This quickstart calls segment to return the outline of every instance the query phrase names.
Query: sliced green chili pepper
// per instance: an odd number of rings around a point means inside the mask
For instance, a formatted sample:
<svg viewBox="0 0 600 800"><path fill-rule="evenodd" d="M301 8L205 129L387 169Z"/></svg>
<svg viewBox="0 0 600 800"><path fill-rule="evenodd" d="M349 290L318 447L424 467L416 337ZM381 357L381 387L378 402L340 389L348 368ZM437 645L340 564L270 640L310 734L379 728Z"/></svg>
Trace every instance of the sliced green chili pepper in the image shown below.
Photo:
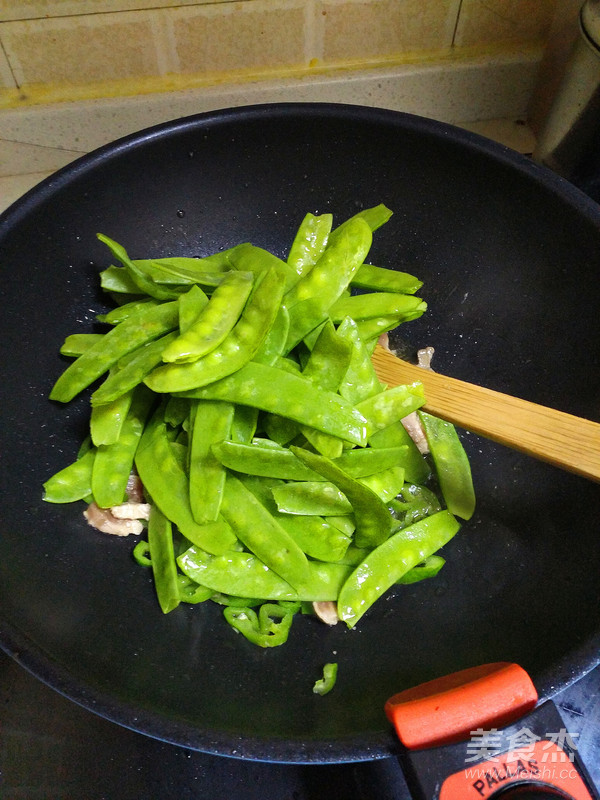
<svg viewBox="0 0 600 800"><path fill-rule="evenodd" d="M387 507L372 490L355 480L341 469L331 460L317 454L312 453L297 447L291 447L292 451L308 466L318 472L338 487L351 503L356 523L355 541L358 546L375 546L385 541L391 533L392 527L392 517Z"/></svg>
<svg viewBox="0 0 600 800"><path fill-rule="evenodd" d="M193 363L185 364L169 364L156 368L146 379L147 385L156 392L180 392L204 386L232 374L249 362L256 352L274 322L280 306L283 290L282 280L275 270L270 270L264 276L248 301L239 320L231 332L219 346Z"/></svg>
<svg viewBox="0 0 600 800"><path fill-rule="evenodd" d="M260 607L258 616L251 608L237 608L229 606L224 609L223 614L228 623L252 643L262 647L271 647L278 646L286 642L293 619L294 612L279 605L273 604L265 604ZM280 620L275 623L274 618Z"/></svg>
<svg viewBox="0 0 600 800"><path fill-rule="evenodd" d="M69 503L88 498L91 492L92 469L97 449L93 448L88 450L77 460L53 475L43 484L44 490L43 498L46 502L57 503Z"/></svg>
<svg viewBox="0 0 600 800"><path fill-rule="evenodd" d="M172 302L144 308L107 332L99 342L91 347L71 364L58 379L50 393L50 399L62 402L68 402L115 364L126 354L174 329L178 323L178 302Z"/></svg>
<svg viewBox="0 0 600 800"><path fill-rule="evenodd" d="M309 212L304 218L295 236L288 255L287 263L301 276L310 270L322 254L327 244L333 221L333 214L314 215Z"/></svg>
<svg viewBox="0 0 600 800"><path fill-rule="evenodd" d="M150 550L149 543L144 540L140 540L133 549L132 554L135 560L140 566L149 567L151 566Z"/></svg>
<svg viewBox="0 0 600 800"><path fill-rule="evenodd" d="M469 462L454 425L424 412L419 412L419 416L424 429L442 493L447 506L450 511L463 519L467 520L471 518L475 509L475 496Z"/></svg>
<svg viewBox="0 0 600 800"><path fill-rule="evenodd" d="M441 511L436 514L418 522L394 535L369 553L353 572L341 589L338 601L338 612L341 619L347 623L348 627L353 627L363 615L381 595L411 569L441 548L445 544L456 534L460 526L456 519L447 511Z"/></svg>
<svg viewBox="0 0 600 800"><path fill-rule="evenodd" d="M322 678L316 681L313 687L313 692L322 696L330 692L334 687L337 679L338 665L335 661L324 665Z"/></svg>
<svg viewBox="0 0 600 800"><path fill-rule="evenodd" d="M288 418L355 444L364 445L366 441L366 420L352 405L334 393L322 390L306 379L275 367L250 362L233 374L202 388L184 392L181 396L203 399L219 399L250 406Z"/></svg>
<svg viewBox="0 0 600 800"><path fill-rule="evenodd" d="M180 601L190 604L198 604L212 598L213 591L196 583L183 574L177 573L177 579Z"/></svg>
<svg viewBox="0 0 600 800"><path fill-rule="evenodd" d="M180 597L177 575L177 567L175 559L171 523L154 504L151 509L148 525L148 541L151 565L154 577L154 582L159 604L163 613L167 614L179 605Z"/></svg>
<svg viewBox="0 0 600 800"><path fill-rule="evenodd" d="M238 320L251 291L254 277L251 272L232 272L226 274L222 283L215 290L210 299L190 326L164 349L162 356L165 362L187 363L196 361L219 346L231 331Z"/></svg>

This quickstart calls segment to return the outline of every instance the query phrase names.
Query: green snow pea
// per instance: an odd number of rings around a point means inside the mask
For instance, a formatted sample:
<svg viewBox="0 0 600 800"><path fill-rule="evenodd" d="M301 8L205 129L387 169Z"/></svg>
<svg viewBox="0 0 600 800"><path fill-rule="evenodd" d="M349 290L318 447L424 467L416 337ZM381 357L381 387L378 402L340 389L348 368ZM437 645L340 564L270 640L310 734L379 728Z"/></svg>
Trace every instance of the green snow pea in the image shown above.
<svg viewBox="0 0 600 800"><path fill-rule="evenodd" d="M289 351L314 328L315 309L325 313L334 302L338 299L349 284L370 249L372 238L371 230L366 222L359 218L350 222L342 234L328 244L323 253L311 270L301 278L285 296L285 304L290 313L290 334L286 348ZM305 307L301 303L309 300L315 304L312 314L307 315Z"/></svg>
<svg viewBox="0 0 600 800"><path fill-rule="evenodd" d="M343 492L330 481L321 480L319 481L299 481L291 483L284 483L272 489L272 493L278 509L281 513L299 515L315 515L319 516L352 514L353 507Z"/></svg>
<svg viewBox="0 0 600 800"><path fill-rule="evenodd" d="M104 291L113 293L117 295L130 295L136 299L131 301L139 300L140 291L139 288L134 282L127 271L122 267L112 265L100 272L100 286Z"/></svg>
<svg viewBox="0 0 600 800"><path fill-rule="evenodd" d="M266 603L260 607L258 616L251 608L237 608L230 606L226 607L223 612L225 618L230 625L252 643L265 648L278 646L286 642L295 612L290 609L276 604Z"/></svg>
<svg viewBox="0 0 600 800"><path fill-rule="evenodd" d="M196 583L181 573L177 573L177 579L180 601L190 604L197 604L212 598L213 591Z"/></svg>
<svg viewBox="0 0 600 800"><path fill-rule="evenodd" d="M402 488L404 483L405 471L403 467L396 466L371 475L359 479L360 483L369 488L384 502L387 503L398 495Z"/></svg>
<svg viewBox="0 0 600 800"><path fill-rule="evenodd" d="M179 330L180 334L186 334L202 312L208 303L209 299L205 292L197 285L193 285L189 290L180 296L179 301Z"/></svg>
<svg viewBox="0 0 600 800"><path fill-rule="evenodd" d="M370 208L364 209L346 220L333 230L330 236L330 241L338 238L345 233L346 229L358 219L360 219L366 223L371 231L374 232L391 218L393 212L383 204L378 205Z"/></svg>
<svg viewBox="0 0 600 800"><path fill-rule="evenodd" d="M322 254L327 244L333 221L333 215L327 213L320 215L314 215L308 212L299 227L290 249L288 256L287 263L301 276L310 270Z"/></svg>
<svg viewBox="0 0 600 800"><path fill-rule="evenodd" d="M294 587L302 586L308 579L308 562L305 555L296 543L270 513L246 487L243 483L231 474L227 474L221 508L223 516L231 526L240 541L269 567Z"/></svg>
<svg viewBox="0 0 600 800"><path fill-rule="evenodd" d="M354 478L364 478L397 466L403 466L408 452L407 446L392 447L379 449L367 448L354 449L345 451L339 458L334 459L334 463Z"/></svg>
<svg viewBox="0 0 600 800"><path fill-rule="evenodd" d="M88 498L91 494L92 469L96 453L96 448L90 448L82 456L52 476L43 484L44 492L43 498L46 502L55 503L69 503Z"/></svg>
<svg viewBox="0 0 600 800"><path fill-rule="evenodd" d="M431 555L425 559L423 563L416 566L411 569L396 582L399 584L406 585L418 582L436 576L444 565L446 560L442 557L437 555Z"/></svg>
<svg viewBox="0 0 600 800"><path fill-rule="evenodd" d="M198 583L223 594L248 597L258 597L264 600L276 600L335 601L343 584L352 571L352 567L344 564L315 561L308 561L308 577L306 583L297 590L271 569L266 566L259 558L251 553L233 550L220 556L211 556L198 547L192 546L178 557L177 561L182 572Z"/></svg>
<svg viewBox="0 0 600 800"><path fill-rule="evenodd" d="M219 520L213 523L201 525L194 520L190 503L188 477L175 455L167 435L167 429L160 406L147 424L136 452L135 463L140 479L154 502L166 517L176 525L183 536L209 553L218 554L225 552L237 543L235 535L224 521Z"/></svg>
<svg viewBox="0 0 600 800"><path fill-rule="evenodd" d="M353 295L349 297L342 297L330 306L329 314L334 323L340 323L346 316L358 322L368 319L390 317L396 317L401 322L413 320L421 316L427 308L427 304L419 298L412 295L407 295L385 292L376 292L376 293Z"/></svg>
<svg viewBox="0 0 600 800"><path fill-rule="evenodd" d="M256 431L258 420L259 410L250 406L235 405L234 410L234 414L231 427L230 438L232 442L242 444L249 444L252 440Z"/></svg>
<svg viewBox="0 0 600 800"><path fill-rule="evenodd" d="M398 521L397 529L405 528L417 521L440 511L442 507L437 495L427 487L409 483L405 483L397 498L391 501L389 505Z"/></svg>
<svg viewBox="0 0 600 800"><path fill-rule="evenodd" d="M131 404L133 393L133 389L109 403L92 407L90 419L90 428L91 438L94 445L109 445L114 443L118 438Z"/></svg>
<svg viewBox="0 0 600 800"><path fill-rule="evenodd" d="M281 277L271 268L262 278L247 303L239 320L231 332L220 345L196 361L188 364L166 364L157 368L146 377L145 381L150 388L157 392L178 392L195 389L206 385L232 374L248 363L256 353L276 318L283 294L283 285Z"/></svg>
<svg viewBox="0 0 600 800"><path fill-rule="evenodd" d="M204 399L219 399L250 406L291 419L354 444L362 445L366 444L366 420L352 405L334 393L323 390L304 378L274 367L250 362L235 373L211 384L191 391L182 392L181 396Z"/></svg>
<svg viewBox="0 0 600 800"><path fill-rule="evenodd" d="M288 361L282 358L289 330L289 313L286 307L281 305L272 325L265 338L252 359L254 361L272 366L281 361Z"/></svg>
<svg viewBox="0 0 600 800"><path fill-rule="evenodd" d="M225 469L212 452L211 446L229 436L235 409L231 404L221 401L192 401L190 450L189 455L189 488L191 509L195 520L200 523L216 521L219 515L225 479Z"/></svg>
<svg viewBox="0 0 600 800"><path fill-rule="evenodd" d="M298 276L293 268L273 254L266 250L248 243L244 243L229 250L228 261L237 271L248 271L258 276L265 271L272 269L278 274L283 282L286 291L297 282Z"/></svg>
<svg viewBox="0 0 600 800"><path fill-rule="evenodd" d="M313 693L323 696L331 691L334 687L337 679L338 665L336 662L329 662L324 665L322 678L318 679L313 686Z"/></svg>
<svg viewBox="0 0 600 800"><path fill-rule="evenodd" d="M50 399L67 402L92 383L124 356L148 342L157 338L174 329L178 323L178 302L172 302L144 308L107 332L99 342L91 347L71 364L59 377L50 393Z"/></svg>
<svg viewBox="0 0 600 800"><path fill-rule="evenodd" d="M129 302L115 308L105 314L100 314L96 317L98 321L112 325L118 324L144 308L151 305L157 305L159 301L153 298L147 297Z"/></svg>
<svg viewBox="0 0 600 800"><path fill-rule="evenodd" d="M421 484L426 483L431 474L431 470L427 462L404 427L401 420L398 421L372 434L369 438L369 444L371 448L379 450L394 447L406 447L406 452L402 459L401 463L406 472L405 479L414 483Z"/></svg>
<svg viewBox="0 0 600 800"><path fill-rule="evenodd" d="M236 324L251 292L254 276L249 272L232 272L225 275L223 282L215 290L210 299L190 326L165 348L162 355L165 362L186 363L195 361L213 350L220 345Z"/></svg>
<svg viewBox="0 0 600 800"><path fill-rule="evenodd" d="M386 428L421 407L425 402L424 390L422 384L418 383L399 385L383 391L357 403L356 408L367 420L368 437L380 430Z"/></svg>
<svg viewBox="0 0 600 800"><path fill-rule="evenodd" d="M369 289L374 291L393 292L405 294L413 294L422 287L423 282L410 274L392 269L383 268L367 264L362 264L352 281L352 285L361 288Z"/></svg>
<svg viewBox="0 0 600 800"><path fill-rule="evenodd" d="M83 354L86 350L102 341L104 334L100 333L81 333L79 334L72 334L66 337L64 342L59 351L61 355L69 357L77 357Z"/></svg>
<svg viewBox="0 0 600 800"><path fill-rule="evenodd" d="M291 480L322 480L321 476L308 468L288 449L282 447L262 446L254 444L242 444L229 441L222 441L212 446L212 451L218 460L226 467L235 471L254 475Z"/></svg>
<svg viewBox="0 0 600 800"><path fill-rule="evenodd" d="M142 268L128 256L127 252L123 246L103 234L98 233L97 238L107 246L113 255L123 266L127 272L129 277L137 288L137 291L155 298L158 300L172 300L176 298L179 292L176 290L160 286L147 276Z"/></svg>
<svg viewBox="0 0 600 800"><path fill-rule="evenodd" d="M453 513L465 520L470 519L475 509L475 497L469 461L455 428L452 424L424 412L418 412L428 442L435 469L442 493L448 509Z"/></svg>
<svg viewBox="0 0 600 800"><path fill-rule="evenodd" d="M301 448L291 446L292 451L308 466L318 472L342 491L352 505L356 525L355 540L357 546L375 546L385 541L391 533L393 519L387 507L372 490L350 476L329 459L323 456L311 453Z"/></svg>
<svg viewBox="0 0 600 800"><path fill-rule="evenodd" d="M118 438L114 443L98 446L92 473L92 491L96 504L102 508L109 508L124 502L128 480L132 470L135 455L153 400L152 394L145 387L141 386L134 392L129 409Z"/></svg>
<svg viewBox="0 0 600 800"><path fill-rule="evenodd" d="M180 599L171 523L154 504L151 509L148 525L148 541L151 565L154 578L154 583L159 603L163 613L167 614L179 605Z"/></svg>
<svg viewBox="0 0 600 800"><path fill-rule="evenodd" d="M120 359L117 364L117 368L111 371L108 376L98 389L92 393L90 400L92 406L101 405L112 402L141 383L148 374L158 365L162 363L163 350L177 338L177 332L173 331L159 338L149 342Z"/></svg>
<svg viewBox="0 0 600 800"><path fill-rule="evenodd" d="M384 388L377 378L371 359L371 355L361 339L356 322L349 317L345 317L337 329L338 336L346 340L352 347L349 366L339 386L339 392L342 397L355 404L381 392Z"/></svg>
<svg viewBox="0 0 600 800"><path fill-rule="evenodd" d="M359 320L357 324L359 335L362 341L369 347L371 352L377 342L378 338L384 333L394 329L403 321L397 316L382 317Z"/></svg>
<svg viewBox="0 0 600 800"><path fill-rule="evenodd" d="M449 511L441 511L436 514L418 522L392 536L369 553L366 557L354 570L340 591L338 602L338 615L349 627L353 627L378 598L411 569L419 564L446 544L459 530L460 525Z"/></svg>

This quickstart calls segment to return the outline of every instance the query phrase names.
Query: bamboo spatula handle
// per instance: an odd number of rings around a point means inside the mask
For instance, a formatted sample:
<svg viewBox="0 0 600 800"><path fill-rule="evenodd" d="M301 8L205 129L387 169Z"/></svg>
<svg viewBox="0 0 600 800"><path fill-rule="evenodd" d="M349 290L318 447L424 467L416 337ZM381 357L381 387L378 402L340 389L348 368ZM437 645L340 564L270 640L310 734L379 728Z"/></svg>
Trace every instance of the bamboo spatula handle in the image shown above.
<svg viewBox="0 0 600 800"><path fill-rule="evenodd" d="M418 381L423 384L426 398L424 410L468 430L569 471L600 482L600 424L482 387L436 373L402 361L378 344L372 358L378 379L390 386Z"/></svg>

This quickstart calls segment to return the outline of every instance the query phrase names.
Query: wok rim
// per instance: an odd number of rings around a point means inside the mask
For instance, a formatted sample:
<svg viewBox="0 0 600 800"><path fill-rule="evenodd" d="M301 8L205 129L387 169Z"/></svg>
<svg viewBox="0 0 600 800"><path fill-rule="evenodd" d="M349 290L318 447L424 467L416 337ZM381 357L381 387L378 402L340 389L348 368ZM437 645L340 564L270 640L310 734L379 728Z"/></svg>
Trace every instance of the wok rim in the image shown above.
<svg viewBox="0 0 600 800"><path fill-rule="evenodd" d="M185 721L167 717L163 714L133 707L104 691L85 685L8 621L0 621L0 649L40 681L85 709L121 726L162 741L209 754L265 762L296 764L336 764L375 760L398 755L400 746L391 729L338 738L334 740L251 737L201 729ZM284 117L349 118L406 129L417 129L438 138L450 139L456 144L507 165L561 198L600 230L600 206L570 182L508 147L451 124L395 110L351 104L290 102L248 105L215 110L175 119L145 128L110 142L80 157L41 181L0 214L0 239L41 202L68 186L78 176L113 158L153 140L213 124ZM582 678L600 664L600 630L559 660L550 665L534 680L541 702L550 699Z"/></svg>

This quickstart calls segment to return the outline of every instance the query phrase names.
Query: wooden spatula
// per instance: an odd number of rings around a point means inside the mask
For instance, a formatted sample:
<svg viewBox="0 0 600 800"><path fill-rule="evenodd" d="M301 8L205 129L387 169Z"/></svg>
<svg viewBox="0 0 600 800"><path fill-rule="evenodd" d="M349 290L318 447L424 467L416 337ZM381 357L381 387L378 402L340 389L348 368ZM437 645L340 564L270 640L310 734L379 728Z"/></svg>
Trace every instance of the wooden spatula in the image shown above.
<svg viewBox="0 0 600 800"><path fill-rule="evenodd" d="M569 471L600 482L600 424L437 373L403 361L378 344L372 358L376 373L381 382L391 386L419 381L423 384L426 398L425 410L470 431Z"/></svg>

